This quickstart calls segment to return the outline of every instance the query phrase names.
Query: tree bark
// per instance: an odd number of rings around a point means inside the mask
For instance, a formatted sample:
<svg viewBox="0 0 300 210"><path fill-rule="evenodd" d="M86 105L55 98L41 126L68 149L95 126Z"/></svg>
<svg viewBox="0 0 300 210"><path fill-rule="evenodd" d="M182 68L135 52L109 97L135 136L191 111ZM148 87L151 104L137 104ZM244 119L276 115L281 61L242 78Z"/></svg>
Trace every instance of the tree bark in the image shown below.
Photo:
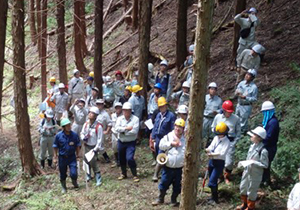
<svg viewBox="0 0 300 210"><path fill-rule="evenodd" d="M124 11L125 13L127 9L129 4L129 0L123 0Z"/></svg>
<svg viewBox="0 0 300 210"><path fill-rule="evenodd" d="M85 58L87 54L88 56L88 51L86 43L86 35L87 37L86 30L86 21L85 14L86 16L85 9L85 0L81 0L80 3L80 24L81 44L81 49L83 58Z"/></svg>
<svg viewBox="0 0 300 210"><path fill-rule="evenodd" d="M39 58L41 58L41 30L42 26L41 13L41 0L36 0L36 12L37 28L37 34L36 38L37 36L38 50Z"/></svg>
<svg viewBox="0 0 300 210"><path fill-rule="evenodd" d="M35 0L30 0L29 3L29 22L30 28L31 40L34 45L36 45L37 41L37 33L35 23Z"/></svg>
<svg viewBox="0 0 300 210"><path fill-rule="evenodd" d="M148 78L148 73L149 53L150 55L149 48L150 41L151 27L152 3L152 0L139 0L139 61L138 66L139 64L139 71L138 82L142 87L143 85L143 95L145 99L147 99L147 94ZM145 100L146 104L147 100Z"/></svg>
<svg viewBox="0 0 300 210"><path fill-rule="evenodd" d="M202 141L202 130L203 118L204 102L206 91L206 83L210 60L210 51L212 28L212 20L214 4L214 1L198 0L197 25L196 32L194 70L191 87L189 111L188 131L186 137L185 164L183 168L183 182L181 196L180 208L181 210L185 209L190 210L196 209L197 187L200 158L200 148Z"/></svg>
<svg viewBox="0 0 300 210"><path fill-rule="evenodd" d="M2 125L1 121L2 117L1 118L2 111L1 106L2 108L2 100L3 76L4 69L5 55L5 48L6 34L7 18L8 4L8 0L0 0L0 7L2 11L0 14L0 124ZM2 129L2 126L1 127Z"/></svg>
<svg viewBox="0 0 300 210"><path fill-rule="evenodd" d="M103 39L103 1L95 0L95 29L94 34L95 32L94 53L94 74L95 74L94 78L96 87L99 89L99 97L103 98L101 97L103 96L102 85L103 81L102 80L102 67Z"/></svg>
<svg viewBox="0 0 300 210"><path fill-rule="evenodd" d="M176 39L177 37L176 46L176 62L177 70L179 71L186 58L187 54L187 45L186 41L187 37L187 14L188 4L188 0L178 0L178 4L177 23L177 28Z"/></svg>
<svg viewBox="0 0 300 210"><path fill-rule="evenodd" d="M41 30L42 34L41 47L41 93L42 101L46 98L47 94L47 90L46 84L47 86L47 81L46 77L47 77L46 71L47 71L46 65L47 49L47 0L42 0L42 10L41 17L42 25Z"/></svg>
<svg viewBox="0 0 300 210"><path fill-rule="evenodd" d="M132 29L134 32L137 28L138 26L138 16L139 4L139 0L133 0L133 4L132 17Z"/></svg>
<svg viewBox="0 0 300 210"><path fill-rule="evenodd" d="M81 25L81 21L80 16L81 18L81 11L80 13L81 7L81 0L75 0L74 3L74 44L75 60L76 68L82 73L86 73L87 71L87 70L84 64L82 52L82 44Z"/></svg>
<svg viewBox="0 0 300 210"><path fill-rule="evenodd" d="M24 29L24 0L13 0L12 23L12 38L13 44L14 84L14 92L15 110L16 126L18 141L18 145L22 167L24 173L32 176L36 175L40 173L40 169L35 159L31 142L30 127L29 121L26 85L25 58L25 52Z"/></svg>
<svg viewBox="0 0 300 210"><path fill-rule="evenodd" d="M233 41L232 58L232 63L234 63L237 55L238 41L240 37L239 35L240 29L240 28L239 24L235 23L234 24L234 32ZM235 15L236 15L240 13L246 9L246 0L235 0Z"/></svg>
<svg viewBox="0 0 300 210"><path fill-rule="evenodd" d="M65 32L65 22L64 24L65 18L64 19L65 13L65 0L58 0L56 1L57 5L57 12L56 16L57 22L57 51L58 55L59 73L59 79L61 83L67 84L68 82L67 76L66 59L66 51Z"/></svg>

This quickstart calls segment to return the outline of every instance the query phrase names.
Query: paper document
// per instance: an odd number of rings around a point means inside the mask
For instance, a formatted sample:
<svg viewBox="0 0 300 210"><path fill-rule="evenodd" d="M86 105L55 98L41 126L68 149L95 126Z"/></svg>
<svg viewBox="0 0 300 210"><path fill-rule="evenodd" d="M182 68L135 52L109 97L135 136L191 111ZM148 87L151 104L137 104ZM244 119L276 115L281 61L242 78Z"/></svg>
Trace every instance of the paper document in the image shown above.
<svg viewBox="0 0 300 210"><path fill-rule="evenodd" d="M147 119L149 120L145 121L145 124L149 130L153 129L154 126L151 119Z"/></svg>
<svg viewBox="0 0 300 210"><path fill-rule="evenodd" d="M90 174L89 166L84 160L83 163L83 171L84 171L88 174Z"/></svg>
<svg viewBox="0 0 300 210"><path fill-rule="evenodd" d="M85 154L85 156L88 162L90 162L94 156L95 154L93 150L90 150L89 152Z"/></svg>
<svg viewBox="0 0 300 210"><path fill-rule="evenodd" d="M252 164L258 162L254 160L244 160L246 161L241 161L238 163L238 167L244 167L244 168Z"/></svg>

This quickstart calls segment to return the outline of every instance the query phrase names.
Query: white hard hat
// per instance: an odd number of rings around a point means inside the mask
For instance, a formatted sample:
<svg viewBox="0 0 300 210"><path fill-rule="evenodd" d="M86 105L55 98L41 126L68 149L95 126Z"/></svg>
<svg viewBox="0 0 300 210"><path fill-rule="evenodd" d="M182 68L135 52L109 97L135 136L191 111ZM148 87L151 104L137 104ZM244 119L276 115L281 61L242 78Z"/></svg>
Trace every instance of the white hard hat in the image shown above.
<svg viewBox="0 0 300 210"><path fill-rule="evenodd" d="M53 111L51 109L47 109L45 113L46 117L51 118L55 117L54 116Z"/></svg>
<svg viewBox="0 0 300 210"><path fill-rule="evenodd" d="M270 101L265 101L262 105L261 111L263 111L275 109L275 108L274 104Z"/></svg>
<svg viewBox="0 0 300 210"><path fill-rule="evenodd" d="M131 111L132 107L132 104L129 102L125 102L122 107L122 109L130 109Z"/></svg>
<svg viewBox="0 0 300 210"><path fill-rule="evenodd" d="M194 52L195 45L193 44L189 46L189 52Z"/></svg>
<svg viewBox="0 0 300 210"><path fill-rule="evenodd" d="M182 87L185 87L190 88L190 83L187 81L185 81L182 85Z"/></svg>
<svg viewBox="0 0 300 210"><path fill-rule="evenodd" d="M85 99L84 98L80 98L79 101L80 102L86 103Z"/></svg>
<svg viewBox="0 0 300 210"><path fill-rule="evenodd" d="M112 83L112 78L110 76L106 76L106 82L110 83L111 81Z"/></svg>
<svg viewBox="0 0 300 210"><path fill-rule="evenodd" d="M257 71L254 69L250 69L246 72L248 73L252 75L254 76L252 77L256 77L257 75Z"/></svg>
<svg viewBox="0 0 300 210"><path fill-rule="evenodd" d="M257 9L253 7L249 9L249 12L257 13Z"/></svg>
<svg viewBox="0 0 300 210"><path fill-rule="evenodd" d="M102 99L97 99L96 102L96 104L104 104L104 100Z"/></svg>
<svg viewBox="0 0 300 210"><path fill-rule="evenodd" d="M78 69L74 69L73 71L73 75L74 75L80 71Z"/></svg>
<svg viewBox="0 0 300 210"><path fill-rule="evenodd" d="M178 108L177 113L186 114L188 114L188 107L185 105L180 105Z"/></svg>
<svg viewBox="0 0 300 210"><path fill-rule="evenodd" d="M255 134L262 138L263 139L265 139L267 135L266 131L263 127L259 126L257 127L253 130L247 132L248 135L253 136Z"/></svg>
<svg viewBox="0 0 300 210"><path fill-rule="evenodd" d="M160 64L161 65L169 66L168 65L168 61L165 59L161 61Z"/></svg>
<svg viewBox="0 0 300 210"><path fill-rule="evenodd" d="M263 49L262 45L258 44L254 46L253 45L252 50L258 54L261 54L262 53L264 48Z"/></svg>
<svg viewBox="0 0 300 210"><path fill-rule="evenodd" d="M148 63L148 71L151 72L153 71L154 65L152 63Z"/></svg>
<svg viewBox="0 0 300 210"><path fill-rule="evenodd" d="M210 88L217 88L217 84L215 82L211 82L208 86L208 90Z"/></svg>
<svg viewBox="0 0 300 210"><path fill-rule="evenodd" d="M117 106L122 107L122 103L120 102L116 102L114 106L114 108L119 107Z"/></svg>
<svg viewBox="0 0 300 210"><path fill-rule="evenodd" d="M58 88L65 88L65 85L62 83L61 82L58 86Z"/></svg>
<svg viewBox="0 0 300 210"><path fill-rule="evenodd" d="M90 112L95 113L93 114L99 115L99 109L96 107L94 106L90 108L89 111Z"/></svg>

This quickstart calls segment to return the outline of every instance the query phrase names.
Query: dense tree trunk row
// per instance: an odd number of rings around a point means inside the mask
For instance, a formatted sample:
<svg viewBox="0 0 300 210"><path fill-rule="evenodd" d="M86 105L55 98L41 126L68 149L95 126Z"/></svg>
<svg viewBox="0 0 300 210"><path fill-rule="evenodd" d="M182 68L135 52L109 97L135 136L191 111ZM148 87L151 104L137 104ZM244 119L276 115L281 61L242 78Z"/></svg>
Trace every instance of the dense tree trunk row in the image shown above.
<svg viewBox="0 0 300 210"><path fill-rule="evenodd" d="M47 0L42 0L42 7L41 20L42 28L41 26L42 33L41 38L42 36L41 43L41 85L42 101L46 98L47 94L47 85L46 87L47 81L47 77L46 73L47 69L46 63L47 51Z"/></svg>

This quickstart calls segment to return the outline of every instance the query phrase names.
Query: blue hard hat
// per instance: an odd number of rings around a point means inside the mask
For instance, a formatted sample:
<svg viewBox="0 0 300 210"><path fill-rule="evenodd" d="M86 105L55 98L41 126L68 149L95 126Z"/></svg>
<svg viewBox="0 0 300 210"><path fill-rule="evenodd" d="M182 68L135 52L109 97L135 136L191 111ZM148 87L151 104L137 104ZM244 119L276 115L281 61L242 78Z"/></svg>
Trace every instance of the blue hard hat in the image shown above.
<svg viewBox="0 0 300 210"><path fill-rule="evenodd" d="M93 81L95 79L92 77L87 77L87 80Z"/></svg>
<svg viewBox="0 0 300 210"><path fill-rule="evenodd" d="M154 88L162 89L162 87L160 83L156 83L154 86Z"/></svg>

